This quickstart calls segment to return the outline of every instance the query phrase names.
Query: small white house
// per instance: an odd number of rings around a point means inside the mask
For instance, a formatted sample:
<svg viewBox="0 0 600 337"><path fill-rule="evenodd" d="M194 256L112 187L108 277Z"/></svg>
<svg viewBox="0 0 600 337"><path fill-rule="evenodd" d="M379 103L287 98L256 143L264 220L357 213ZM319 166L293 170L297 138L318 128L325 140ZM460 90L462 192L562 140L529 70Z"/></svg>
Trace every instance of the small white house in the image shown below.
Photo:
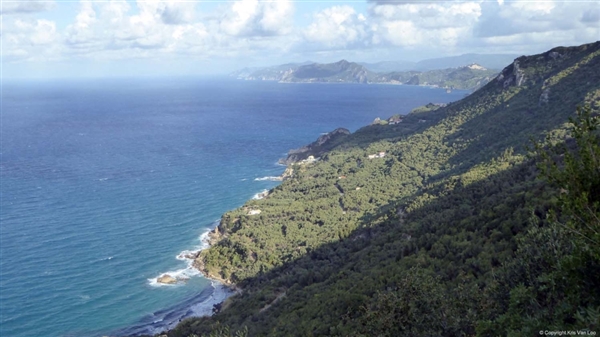
<svg viewBox="0 0 600 337"><path fill-rule="evenodd" d="M376 153L378 154L374 154L368 155L369 160L370 159L381 158L385 157L386 153L386 152L381 151L383 152Z"/></svg>
<svg viewBox="0 0 600 337"><path fill-rule="evenodd" d="M392 125L401 123L403 119L398 116L394 116L392 117L388 120L388 124Z"/></svg>

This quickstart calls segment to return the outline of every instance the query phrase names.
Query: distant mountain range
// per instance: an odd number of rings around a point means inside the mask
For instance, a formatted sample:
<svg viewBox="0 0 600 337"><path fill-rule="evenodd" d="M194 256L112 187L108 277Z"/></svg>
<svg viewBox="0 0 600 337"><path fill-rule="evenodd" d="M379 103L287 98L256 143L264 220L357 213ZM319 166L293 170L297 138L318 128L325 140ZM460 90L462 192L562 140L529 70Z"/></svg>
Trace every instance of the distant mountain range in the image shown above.
<svg viewBox="0 0 600 337"><path fill-rule="evenodd" d="M417 70L417 62L407 61L384 61L375 63L357 62L366 68L371 71L376 72L382 73L391 72L402 71Z"/></svg>
<svg viewBox="0 0 600 337"><path fill-rule="evenodd" d="M251 80L270 80L285 83L358 83L424 85L436 86L451 89L462 89L475 90L489 82L497 73L497 71L488 69L476 63L458 67L425 71L398 71L381 73L370 70L366 66L356 63L343 60L337 62L325 64L313 63L305 63L299 64L293 63L258 69L250 69L246 68L230 74L240 79ZM393 64L379 63L380 69Z"/></svg>
<svg viewBox="0 0 600 337"><path fill-rule="evenodd" d="M455 68L471 64L478 64L488 69L502 69L505 65L510 63L520 55L513 54L477 54L471 53L457 56L429 59L416 62L402 60L398 61L386 61L374 63L359 62L357 63L374 72L389 72L408 71L412 70L419 71L424 71L451 68Z"/></svg>

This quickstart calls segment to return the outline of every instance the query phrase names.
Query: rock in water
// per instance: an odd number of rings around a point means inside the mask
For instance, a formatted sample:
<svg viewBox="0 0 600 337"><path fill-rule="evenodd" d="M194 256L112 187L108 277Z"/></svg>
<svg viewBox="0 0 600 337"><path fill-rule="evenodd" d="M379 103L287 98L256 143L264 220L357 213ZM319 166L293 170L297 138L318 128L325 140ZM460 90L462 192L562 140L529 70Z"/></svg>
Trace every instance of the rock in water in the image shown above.
<svg viewBox="0 0 600 337"><path fill-rule="evenodd" d="M173 284L177 283L177 279L167 274L163 274L165 275L160 276L157 280L158 283L167 284Z"/></svg>

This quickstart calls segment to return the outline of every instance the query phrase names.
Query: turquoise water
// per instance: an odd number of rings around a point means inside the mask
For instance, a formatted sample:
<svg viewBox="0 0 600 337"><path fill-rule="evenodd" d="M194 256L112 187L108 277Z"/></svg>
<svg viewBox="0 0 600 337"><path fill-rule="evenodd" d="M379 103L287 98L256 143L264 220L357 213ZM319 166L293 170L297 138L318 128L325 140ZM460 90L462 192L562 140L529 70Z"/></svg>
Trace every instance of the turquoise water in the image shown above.
<svg viewBox="0 0 600 337"><path fill-rule="evenodd" d="M37 336L92 336L119 332L134 333L159 329L192 313L208 312L224 293L188 268L188 261L176 259L181 251L198 249L201 245L200 236L213 226L223 212L238 206L261 190L272 188L277 183L256 178L279 175L284 169L275 162L289 150L311 142L322 133L343 126L353 131L379 117L384 118L430 102L449 102L462 98L466 92L406 86L360 85L285 84L227 80L162 79L158 80L117 80L4 83L2 95L0 190L0 335L14 337ZM192 276L187 283L174 286L157 286L153 280L164 272L177 272Z"/></svg>

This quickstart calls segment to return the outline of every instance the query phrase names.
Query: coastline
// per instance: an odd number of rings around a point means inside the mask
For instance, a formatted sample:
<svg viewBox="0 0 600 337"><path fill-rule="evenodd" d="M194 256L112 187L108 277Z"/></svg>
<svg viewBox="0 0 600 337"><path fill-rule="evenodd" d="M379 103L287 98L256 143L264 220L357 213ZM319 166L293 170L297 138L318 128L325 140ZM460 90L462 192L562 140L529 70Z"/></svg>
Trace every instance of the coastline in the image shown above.
<svg viewBox="0 0 600 337"><path fill-rule="evenodd" d="M187 261L187 267L175 270L168 271L160 273L158 276L148 279L148 284L153 287L177 286L178 285L184 284L192 277L200 274L198 270L193 267L193 261L201 251L210 248L210 245L208 241L208 235L211 230L220 223L220 220L215 220L199 237L200 245L199 245L192 249L181 251L175 258L180 261ZM171 280L171 282L163 281L163 277Z"/></svg>
<svg viewBox="0 0 600 337"><path fill-rule="evenodd" d="M214 292L219 294L215 296L211 296L212 301L205 300L199 301L196 299L186 301L188 310L187 315L182 318L195 317L209 317L229 307L233 296L243 294L244 290L241 286L230 279L225 278L219 273L218 268L211 273L206 267L204 259L206 255L201 252L209 249L228 237L228 233L221 224L224 215L231 210L243 207L248 201L261 199L269 197L270 190L263 189L247 200L243 204L232 208L221 214L221 218L213 222L200 237L202 245L196 249L182 251L176 259L189 261L189 267L193 269L195 273L210 281ZM312 164L320 159L292 159L288 162L289 156L299 149L291 149L287 154L287 156L277 161L276 165L285 167L284 171L277 175L253 178L254 181L263 181L282 182L293 177L296 165ZM163 325L163 330L154 330L158 333L172 329L180 322L178 321L170 325ZM318 143L322 136L334 133L340 128L320 135L321 137L314 142L300 148L301 150L314 143ZM368 83L378 85L404 85L402 84L380 83ZM353 84L351 83L328 83L314 82L313 84ZM176 286L183 282L178 282L174 284L164 284L164 286ZM424 87L424 85L418 85L414 87ZM433 86L427 85L427 87L436 88Z"/></svg>
<svg viewBox="0 0 600 337"><path fill-rule="evenodd" d="M238 286L227 280L223 279L218 276L209 274L203 267L204 265L200 257L202 252L208 249L223 238L219 231L219 227L221 220L213 221L210 227L205 230L200 236L201 245L197 249L189 250L184 250L177 255L175 259L189 262L187 268L174 271L165 272L154 278L148 279L151 286L176 286L185 284L190 277L200 275L213 283L213 288L216 283L227 288L235 293L240 290ZM254 195L253 199L259 199L268 195L268 191L264 190ZM170 277L175 281L171 282L161 282L159 279L166 276Z"/></svg>
<svg viewBox="0 0 600 337"><path fill-rule="evenodd" d="M214 228L203 234L203 242L206 244L204 248L195 252L191 266L197 270L203 277L209 280L217 282L232 291L231 295L240 294L244 291L240 286L230 280L222 278L218 275L213 275L205 269L204 261L201 253L214 245L226 237L226 234L221 231L220 228L221 220L217 220L215 224ZM294 171L291 165L283 165L287 167L279 176L273 177L256 178L255 181L268 180L282 182L292 177ZM258 200L266 198L270 195L270 190L263 190L255 194L250 200ZM221 308L217 308L218 311Z"/></svg>
<svg viewBox="0 0 600 337"><path fill-rule="evenodd" d="M201 246L194 250L184 250L176 256L177 260L188 260L188 270L192 270L193 275L200 275L211 282L213 291L208 299L203 298L199 303L196 298L185 301L186 312L184 316L178 316L178 321L171 320L165 324L160 324L160 328L152 328L153 334L160 333L174 328L182 319L192 317L202 317L211 316L230 306L228 301L232 296L242 294L243 290L239 285L218 275L211 274L205 267L203 252L227 237L227 235L220 226L223 213L220 219L213 222L207 230L200 235ZM288 151L287 158L278 160L277 165L285 166L285 170L279 176L270 176L255 178L254 181L273 181L282 182L293 177L294 173L294 165L303 165L315 163L319 158L297 159L290 159L291 153L295 153L298 149ZM176 286L187 281L188 277L180 278L176 275L170 279L174 282L161 282L157 280L170 273L177 274L177 272L168 272L148 281L156 280L153 285L164 286ZM269 197L271 191L264 189L248 200L259 200ZM139 325L136 327L142 327L147 331L157 322L153 320L152 324ZM326 135L337 132L340 128L325 134ZM139 329L134 334L142 334ZM325 135L321 135L317 142ZM165 312L170 312L168 308ZM162 319L157 323L162 323ZM285 165L282 161L286 161Z"/></svg>
<svg viewBox="0 0 600 337"><path fill-rule="evenodd" d="M242 291L238 286L228 281L205 272L197 262L201 252L209 248L219 240L218 231L220 219L213 222L209 228L200 235L200 246L193 250L184 250L175 257L179 260L189 260L188 268L162 273L157 277L148 279L150 286L161 287L171 287L184 285L190 277L200 275L210 282L210 286L205 288L199 293L174 306L157 311L142 318L136 323L109 333L108 336L125 336L156 335L175 328L185 318L212 316L223 304L226 300ZM161 283L156 280L165 275L172 275L177 279L177 283ZM101 333L97 336L106 336L106 333Z"/></svg>
<svg viewBox="0 0 600 337"><path fill-rule="evenodd" d="M127 336L156 335L175 328L182 320L192 317L201 317L210 316L214 313L213 309L235 293L229 288L215 281L211 281L211 285L192 297L178 304L168 308L157 311L142 318L136 323L109 333L108 336ZM107 336L107 333L98 333L96 337Z"/></svg>
<svg viewBox="0 0 600 337"><path fill-rule="evenodd" d="M196 249L184 250L177 255L175 259L188 261L187 268L174 271L168 271L148 280L150 285L161 287L179 286L186 283L189 278L200 275L211 282L211 287L205 289L199 294L173 307L162 310L142 319L139 323L120 330L114 334L118 336L130 336L150 334L155 335L174 328L180 321L186 318L211 316L227 305L226 301L233 296L242 293L243 289L234 283L217 275L212 275L205 269L201 253L214 245L225 237L220 230L221 218L212 223L200 236L200 244ZM280 176L254 179L258 181L264 180L277 181L283 181L292 175L291 167L287 166L285 170ZM268 198L269 190L262 190L248 200ZM159 279L165 276L171 277L173 282L160 282Z"/></svg>
<svg viewBox="0 0 600 337"><path fill-rule="evenodd" d="M403 86L426 87L431 88L448 89L448 87L444 87L436 84L408 84L404 82L396 82L392 81L384 82L363 82L341 81L287 81L272 79L255 79L239 78L235 78L236 80L249 81L254 81L275 82L281 84L349 84L372 85L382 85ZM473 91L473 89L452 89L454 90L458 90Z"/></svg>
<svg viewBox="0 0 600 337"><path fill-rule="evenodd" d="M203 257L201 256L201 252L211 247L217 243L225 237L221 232L219 228L220 222L218 220L218 224L211 230L206 233L205 239L208 247L197 252L192 263L193 268L194 268L205 278L212 281L217 282L223 286L228 288L232 293L231 295L237 294L241 294L244 290L236 284L227 279L224 279L218 275L214 275L208 272L205 268ZM264 197L268 196L268 191L262 192L256 195L266 193Z"/></svg>

